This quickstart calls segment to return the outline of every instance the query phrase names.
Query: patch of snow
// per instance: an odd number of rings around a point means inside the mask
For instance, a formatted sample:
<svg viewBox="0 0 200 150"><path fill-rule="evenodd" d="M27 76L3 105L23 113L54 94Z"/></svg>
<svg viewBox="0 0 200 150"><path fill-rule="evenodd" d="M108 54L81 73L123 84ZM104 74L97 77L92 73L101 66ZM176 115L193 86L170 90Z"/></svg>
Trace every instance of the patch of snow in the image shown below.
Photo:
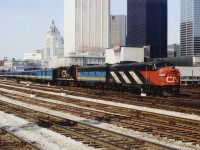
<svg viewBox="0 0 200 150"><path fill-rule="evenodd" d="M75 150L79 149L88 150L95 150L95 148L87 146L80 142L74 140L68 137L66 137L58 133L52 131L45 128L40 127L37 125L15 116L11 114L3 113L5 112L0 111L0 126L5 128L13 133L18 136L26 140L27 141L34 143L36 143L37 146L45 150L68 150L66 149Z"/></svg>

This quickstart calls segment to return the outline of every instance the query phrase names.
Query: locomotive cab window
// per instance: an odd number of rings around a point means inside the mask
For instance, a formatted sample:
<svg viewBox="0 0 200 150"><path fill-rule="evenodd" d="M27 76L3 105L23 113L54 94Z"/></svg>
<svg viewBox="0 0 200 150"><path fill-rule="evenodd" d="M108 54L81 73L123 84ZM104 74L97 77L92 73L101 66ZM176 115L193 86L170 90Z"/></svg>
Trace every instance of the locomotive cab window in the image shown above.
<svg viewBox="0 0 200 150"><path fill-rule="evenodd" d="M154 71L155 69L154 65L151 65L147 67L147 71Z"/></svg>
<svg viewBox="0 0 200 150"><path fill-rule="evenodd" d="M168 66L175 66L171 63L167 62L163 62L155 64L155 68L157 69Z"/></svg>
<svg viewBox="0 0 200 150"><path fill-rule="evenodd" d="M67 77L67 75L66 70L63 70L62 72L62 76L63 78Z"/></svg>

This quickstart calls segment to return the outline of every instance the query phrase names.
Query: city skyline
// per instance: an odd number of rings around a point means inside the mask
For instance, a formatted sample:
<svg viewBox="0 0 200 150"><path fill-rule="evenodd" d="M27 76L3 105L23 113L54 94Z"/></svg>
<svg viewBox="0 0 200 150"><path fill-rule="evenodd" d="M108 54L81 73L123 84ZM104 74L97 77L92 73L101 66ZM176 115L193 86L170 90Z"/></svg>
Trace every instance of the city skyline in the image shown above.
<svg viewBox="0 0 200 150"><path fill-rule="evenodd" d="M55 20L55 23L62 36L64 36L64 0L44 0L40 1L30 0L20 0L16 1L10 0L1 0L0 7L0 31L1 35L0 40L1 41L0 48L0 59L3 59L4 57L8 57L8 59L16 58L17 59L22 59L24 53L33 51L37 49L40 49L44 47L44 42L46 33L52 21ZM168 0L169 4L169 26L168 24L169 29L168 36L170 40L167 44L180 43L180 35L179 31L180 21L180 0L172 1L174 0ZM126 14L126 0L111 0L111 15L121 15Z"/></svg>

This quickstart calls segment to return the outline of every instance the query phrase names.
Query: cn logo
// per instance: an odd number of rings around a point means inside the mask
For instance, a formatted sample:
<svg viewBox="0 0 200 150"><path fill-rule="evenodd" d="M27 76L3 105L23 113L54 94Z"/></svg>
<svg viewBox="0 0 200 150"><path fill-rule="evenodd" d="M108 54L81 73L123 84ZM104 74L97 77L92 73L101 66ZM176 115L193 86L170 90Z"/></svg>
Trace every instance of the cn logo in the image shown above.
<svg viewBox="0 0 200 150"><path fill-rule="evenodd" d="M179 80L175 77L169 76L167 77L166 78L166 82L169 83L176 83L177 82L178 84Z"/></svg>

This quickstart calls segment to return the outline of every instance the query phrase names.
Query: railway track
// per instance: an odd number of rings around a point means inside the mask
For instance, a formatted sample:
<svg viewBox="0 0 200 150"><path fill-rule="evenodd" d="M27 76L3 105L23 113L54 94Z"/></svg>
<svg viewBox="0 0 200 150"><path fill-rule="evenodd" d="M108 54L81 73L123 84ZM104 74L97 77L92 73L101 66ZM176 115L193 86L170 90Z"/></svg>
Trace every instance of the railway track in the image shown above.
<svg viewBox="0 0 200 150"><path fill-rule="evenodd" d="M63 88L65 93L68 94L77 96L77 95L90 98L98 99L100 98L109 101L116 102L133 105L142 106L153 108L161 109L163 110L167 110L186 113L200 115L200 109L199 111L200 105L200 100L196 99L177 98L175 97L164 98L160 97L142 97L135 95L130 95L127 93L123 95L119 93L108 93L102 92L95 90L89 91L91 90L86 89L78 88L78 93L75 89L77 90L77 88L71 87L61 87ZM37 85L31 84L29 88L37 90L43 90L45 89L46 91L60 93L61 91L59 87L59 89L54 87L48 87L45 85ZM4 83L11 86L19 86L15 83L2 82ZM27 88L28 87L24 84L20 84L21 87ZM4 88L9 88L5 86L4 86ZM31 90L27 90L28 93Z"/></svg>
<svg viewBox="0 0 200 150"><path fill-rule="evenodd" d="M98 111L91 110L86 109L66 106L60 105L54 103L50 104L50 102L41 102L41 100L34 99L27 100L27 97L20 96L19 100L27 103L40 106L47 107L54 110L61 111L90 119L106 122L111 124L115 124L122 127L139 131L143 132L147 132L150 134L158 135L162 137L166 137L171 139L180 140L186 142L191 142L194 144L198 144L200 143L199 139L200 135L200 121L195 121L164 115L147 112L130 109L122 108L94 103L90 102L85 102L78 100L73 99L69 99L64 97L52 95L50 94L41 93L37 96L41 96L46 98L57 99L60 101L77 104L84 107L89 107L97 110L101 110L108 113L101 113ZM16 100L19 95L15 95L14 94L12 98L9 92L2 94ZM117 113L119 115L113 115ZM44 104L47 103L47 105Z"/></svg>
<svg viewBox="0 0 200 150"><path fill-rule="evenodd" d="M38 150L40 149L36 146L26 141L12 133L5 129L1 128L0 129L0 149L3 150Z"/></svg>
<svg viewBox="0 0 200 150"><path fill-rule="evenodd" d="M199 90L200 92L200 87L196 87L182 86L181 91L181 93L185 93L186 95L190 95L190 97L198 99L200 99L200 95Z"/></svg>
<svg viewBox="0 0 200 150"><path fill-rule="evenodd" d="M194 100L194 98L196 98L200 101L199 87L189 87L181 86L181 92L179 97L183 99L183 98L185 99L187 98L189 100ZM49 88L53 87L55 89L65 88L65 89L70 91L71 93L79 91L79 92L84 93L97 93L97 92L101 93L102 90L96 89L95 87L91 88L72 87L68 86L62 86L54 85L52 86L53 85L49 86ZM106 93L111 95L112 94L116 94L117 96L124 97L124 92L116 91L118 92L110 91L103 91L103 93ZM40 85L40 87L42 87L47 88L47 84L40 84L32 82L31 84L32 86L36 86ZM130 92L126 92L126 96L127 94L129 97L133 95ZM6 80L5 80L1 79L1 82L9 82ZM15 80L11 79L8 80L14 82L12 83L16 82ZM22 85L26 82L28 81L24 81L21 83L23 83ZM135 95L136 97L140 97L141 96ZM149 98L153 98L151 97L153 96L149 97ZM157 97L152 97L155 98Z"/></svg>
<svg viewBox="0 0 200 150"><path fill-rule="evenodd" d="M182 85L180 90L181 94L180 93L181 98L185 98L185 97L184 95L190 96L188 95L190 94L199 95L199 100L200 98L199 92L200 88L200 87L194 87L186 86ZM75 87L66 86L50 85L57 89L61 89L59 88L64 87L67 89L70 89L70 91L77 91L78 88L78 91L86 93L90 91L94 92L98 90L99 89L95 89L95 87L86 89L87 88ZM8 80L4 80L6 79L2 77L0 77L0 81L5 82L5 81L7 82ZM40 84L40 87L47 87L47 84ZM8 81L16 82L16 80L14 79L9 79L10 80ZM115 92L111 91L111 93L115 93L116 94L121 92L119 91L120 92ZM38 83L35 84L34 82L33 82L30 84L35 85L33 84L38 85ZM30 81L22 80L22 82L28 82ZM127 92L127 93L131 94L128 92ZM193 98L192 96L191 98Z"/></svg>
<svg viewBox="0 0 200 150"><path fill-rule="evenodd" d="M30 120L35 123L39 125L39 126L46 127L51 130L54 131L71 138L82 142L86 144L95 148L108 149L119 149L117 150L132 149L172 149L172 148L158 144L138 139L124 135L113 132L103 129L88 125L88 124L79 123L72 120L62 118L42 112L37 111L30 109L7 103L1 103L0 108L0 110L9 113L13 114L21 118L24 118Z"/></svg>

